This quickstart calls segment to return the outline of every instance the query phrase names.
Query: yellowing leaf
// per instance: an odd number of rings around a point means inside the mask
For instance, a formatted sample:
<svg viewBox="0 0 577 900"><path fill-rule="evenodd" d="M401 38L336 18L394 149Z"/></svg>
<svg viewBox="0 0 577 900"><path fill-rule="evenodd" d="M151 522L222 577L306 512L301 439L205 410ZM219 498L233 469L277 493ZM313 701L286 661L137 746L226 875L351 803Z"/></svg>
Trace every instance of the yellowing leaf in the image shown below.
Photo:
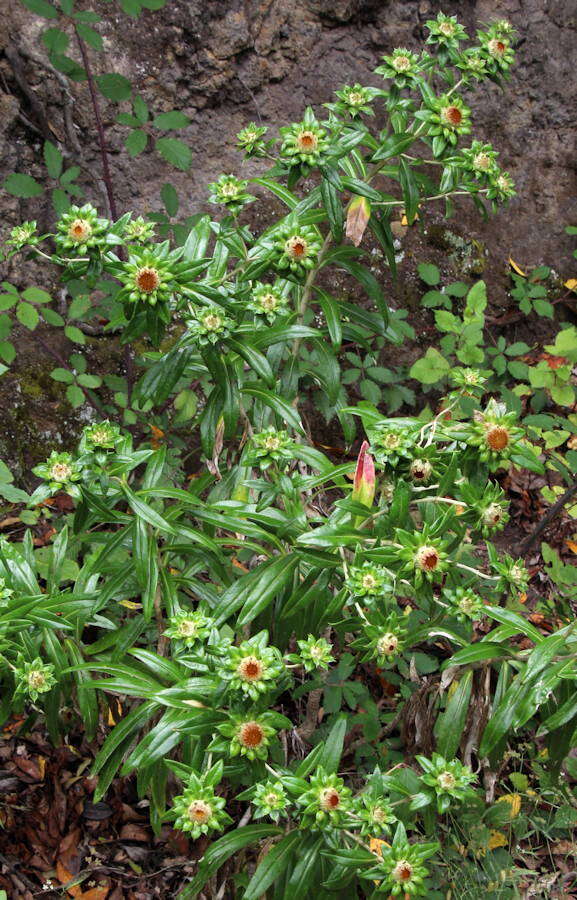
<svg viewBox="0 0 577 900"><path fill-rule="evenodd" d="M577 278L572 278L567 280L564 284L565 287L569 290L573 291L577 291Z"/></svg>
<svg viewBox="0 0 577 900"><path fill-rule="evenodd" d="M510 256L508 261L511 268L519 275L526 278L526 274L519 266Z"/></svg>
<svg viewBox="0 0 577 900"><path fill-rule="evenodd" d="M369 847L371 851L380 857L382 857L382 847L391 845L380 839L371 837L369 840Z"/></svg>
<svg viewBox="0 0 577 900"><path fill-rule="evenodd" d="M521 809L521 796L517 793L512 793L510 794L506 794L499 797L498 802L507 802L510 806L510 814L511 818L515 818L519 813Z"/></svg>
<svg viewBox="0 0 577 900"><path fill-rule="evenodd" d="M490 851L499 847L504 847L508 845L508 841L505 835L501 832L495 830L491 830L489 839L487 845L487 847Z"/></svg>
<svg viewBox="0 0 577 900"><path fill-rule="evenodd" d="M572 553L577 554L577 542L570 540L566 540L565 542L567 546L571 551Z"/></svg>

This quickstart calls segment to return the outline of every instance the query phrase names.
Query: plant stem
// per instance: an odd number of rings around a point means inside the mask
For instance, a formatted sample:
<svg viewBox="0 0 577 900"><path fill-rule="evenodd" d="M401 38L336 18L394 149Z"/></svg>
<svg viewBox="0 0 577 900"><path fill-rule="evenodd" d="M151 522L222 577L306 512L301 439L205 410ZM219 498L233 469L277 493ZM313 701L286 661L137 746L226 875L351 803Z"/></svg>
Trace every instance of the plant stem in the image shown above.
<svg viewBox="0 0 577 900"><path fill-rule="evenodd" d="M577 478L572 485L566 490L550 508L536 526L533 531L520 545L519 550L521 554L525 554L551 522L575 494L577 494Z"/></svg>
<svg viewBox="0 0 577 900"><path fill-rule="evenodd" d="M326 236L324 242L318 255L316 266L310 270L305 281L298 311L297 322L302 324L310 299L316 277L321 267L323 259L332 241L332 234L330 231ZM298 338L294 340L292 352L293 357L297 356L302 339Z"/></svg>
<svg viewBox="0 0 577 900"><path fill-rule="evenodd" d="M118 216L108 158L108 154L103 126L100 111L94 78L85 45L75 25L74 30L86 74L98 135L98 139L102 163L103 174L103 178L106 190L110 214L113 220L117 220Z"/></svg>

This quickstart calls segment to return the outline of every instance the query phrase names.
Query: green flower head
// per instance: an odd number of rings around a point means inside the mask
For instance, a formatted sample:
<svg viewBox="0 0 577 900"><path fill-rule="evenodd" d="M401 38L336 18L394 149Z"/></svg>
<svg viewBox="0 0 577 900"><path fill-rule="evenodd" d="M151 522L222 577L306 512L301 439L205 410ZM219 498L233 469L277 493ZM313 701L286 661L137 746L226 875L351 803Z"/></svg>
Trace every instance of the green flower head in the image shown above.
<svg viewBox="0 0 577 900"><path fill-rule="evenodd" d="M348 590L354 598L362 598L368 603L373 603L378 598L382 598L391 591L390 578L387 572L384 568L365 561L361 566L351 566L345 583Z"/></svg>
<svg viewBox="0 0 577 900"><path fill-rule="evenodd" d="M281 654L276 647L267 647L268 632L263 631L237 646L229 646L226 658L221 662L219 673L222 678L227 681L231 690L238 691L254 701L275 686L285 670Z"/></svg>
<svg viewBox="0 0 577 900"><path fill-rule="evenodd" d="M127 223L124 230L124 237L126 241L145 244L150 242L154 239L155 233L155 223L146 221L143 217L136 217Z"/></svg>
<svg viewBox="0 0 577 900"><path fill-rule="evenodd" d="M202 346L206 345L215 344L229 336L235 327L234 321L227 317L224 308L214 305L197 308L192 316L187 319L187 330L189 337Z"/></svg>
<svg viewBox="0 0 577 900"><path fill-rule="evenodd" d="M332 646L323 638L317 638L310 634L306 640L297 640L297 645L300 653L289 656L291 661L302 665L306 672L308 672L318 669L326 670L334 660L332 653Z"/></svg>
<svg viewBox="0 0 577 900"><path fill-rule="evenodd" d="M476 621L482 618L485 613L485 604L481 597L470 588L458 587L453 590L448 590L444 592L444 596L450 605L452 614L461 622L470 621Z"/></svg>
<svg viewBox="0 0 577 900"><path fill-rule="evenodd" d="M397 821L392 807L386 799L372 796L369 792L365 792L356 797L353 802L353 828L360 828L361 835L369 837L379 837L384 834L388 835L391 830L391 825Z"/></svg>
<svg viewBox="0 0 577 900"><path fill-rule="evenodd" d="M410 532L400 529L396 529L396 540L401 545L397 553L403 564L403 571L412 576L416 587L420 586L425 580L436 581L447 570L448 562L445 542L441 540L434 528L424 525L420 532Z"/></svg>
<svg viewBox="0 0 577 900"><path fill-rule="evenodd" d="M349 114L353 119L362 113L368 115L374 115L371 104L373 97L373 90L358 84L352 86L346 85L334 92L340 102L334 106L338 109Z"/></svg>
<svg viewBox="0 0 577 900"><path fill-rule="evenodd" d="M274 247L276 252L275 266L282 272L287 271L293 275L302 276L310 269L316 265L318 255L321 246L318 231L314 227L294 225L285 225L276 231Z"/></svg>
<svg viewBox="0 0 577 900"><path fill-rule="evenodd" d="M11 246L14 253L20 250L25 246L32 246L38 242L38 238L36 235L37 221L27 221L12 229L10 233L10 237L5 242L7 246Z"/></svg>
<svg viewBox="0 0 577 900"><path fill-rule="evenodd" d="M198 609L193 611L188 611L182 610L170 617L168 628L165 629L164 635L173 640L182 641L186 647L191 647L208 639L215 624L214 619L207 615L202 610Z"/></svg>
<svg viewBox="0 0 577 900"><path fill-rule="evenodd" d="M498 169L496 161L498 154L493 148L491 144L478 141L473 141L469 148L464 148L461 152L461 158L463 162L463 167L472 173L476 179L487 183Z"/></svg>
<svg viewBox="0 0 577 900"><path fill-rule="evenodd" d="M343 827L352 808L352 797L350 789L344 786L344 781L335 774L327 774L322 767L318 767L314 775L310 776L308 789L297 797L297 802L302 811L301 816L301 827L313 830L325 830Z"/></svg>
<svg viewBox="0 0 577 900"><path fill-rule="evenodd" d="M467 34L464 28L457 20L456 16L448 16L441 12L439 12L436 19L426 21L425 26L429 32L426 42L428 44L433 44L443 48L457 49L460 42L467 39Z"/></svg>
<svg viewBox="0 0 577 900"><path fill-rule="evenodd" d="M16 685L16 694L27 694L32 701L36 701L41 693L49 692L56 683L56 679L54 676L54 666L51 664L44 664L40 658L36 658L31 662L25 662L21 656L17 661L15 669Z"/></svg>
<svg viewBox="0 0 577 900"><path fill-rule="evenodd" d="M516 595L526 593L531 576L527 570L522 559L515 560L507 554L503 559L490 563L494 573L500 576L500 580L497 585L497 589L501 591L510 590Z"/></svg>
<svg viewBox="0 0 577 900"><path fill-rule="evenodd" d="M376 73L387 79L393 79L396 85L400 88L411 86L420 74L422 68L419 56L413 52L403 48L396 48L391 55L381 57L384 63L375 69Z"/></svg>
<svg viewBox="0 0 577 900"><path fill-rule="evenodd" d="M456 759L449 762L435 752L430 760L418 755L417 760L425 772L421 777L422 782L434 789L437 799L437 811L442 814L451 806L451 800L462 801L475 795L470 786L471 782L475 780L475 776L469 767L464 765Z"/></svg>
<svg viewBox="0 0 577 900"><path fill-rule="evenodd" d="M310 112L301 123L279 128L282 142L279 154L281 159L290 166L300 166L307 170L321 163L329 148L329 143L326 130L321 126Z"/></svg>
<svg viewBox="0 0 577 900"><path fill-rule="evenodd" d="M107 244L107 233L111 227L108 219L98 217L98 212L90 203L80 207L73 205L61 216L56 225L55 245L59 253L71 255L86 256L90 251L103 250Z"/></svg>
<svg viewBox="0 0 577 900"><path fill-rule="evenodd" d="M463 72L462 77L467 84L472 79L479 81L487 77L488 71L487 62L481 51L481 48L467 48L460 56L455 65Z"/></svg>
<svg viewBox="0 0 577 900"><path fill-rule="evenodd" d="M403 651L406 634L406 626L401 616L394 610L385 615L379 611L371 611L370 620L362 620L360 624L361 630L359 635L351 644L352 648L361 652L360 662L375 661L380 667L387 668L394 664Z"/></svg>
<svg viewBox="0 0 577 900"><path fill-rule="evenodd" d="M429 136L442 138L445 144L456 145L460 135L471 133L470 111L461 98L455 95L444 95L430 101L426 110L418 116L429 123Z"/></svg>
<svg viewBox="0 0 577 900"><path fill-rule="evenodd" d="M270 324L278 317L286 316L289 312L288 305L288 298L281 293L278 283L274 285L258 283L253 288L250 301L246 304L248 309L265 318Z"/></svg>
<svg viewBox="0 0 577 900"><path fill-rule="evenodd" d="M509 174L496 168L492 175L489 187L487 193L487 197L497 203L505 203L516 195L513 179Z"/></svg>
<svg viewBox="0 0 577 900"><path fill-rule="evenodd" d="M449 377L453 385L464 394L471 394L478 397L482 396L487 378L484 373L479 370L470 368L456 367L449 372Z"/></svg>
<svg viewBox="0 0 577 900"><path fill-rule="evenodd" d="M363 879L370 879L378 884L377 892L393 897L408 898L428 895L428 889L424 881L429 873L427 868L423 864L423 860L435 853L440 845L436 844L409 844L404 826L399 823L391 846L382 845L379 850L383 858L373 867L360 874Z"/></svg>
<svg viewBox="0 0 577 900"><path fill-rule="evenodd" d="M229 722L218 726L218 730L230 740L228 751L230 756L243 756L252 761L257 759L264 760L268 757L270 740L276 733L276 729L272 723L280 720L287 721L276 713L267 712L260 714L231 715Z"/></svg>
<svg viewBox="0 0 577 900"><path fill-rule="evenodd" d="M93 424L84 428L80 444L81 453L87 450L105 450L114 449L122 437L119 426L110 422L108 419L102 422Z"/></svg>
<svg viewBox="0 0 577 900"><path fill-rule="evenodd" d="M194 840L210 831L221 831L234 820L224 811L225 799L215 794L213 788L204 784L203 779L193 774L184 792L173 799L172 814L175 818L174 827L189 834Z"/></svg>
<svg viewBox="0 0 577 900"><path fill-rule="evenodd" d="M246 205L255 200L255 197L246 191L248 184L248 180L241 180L232 175L228 175L222 174L216 182L209 184L210 193L209 200L211 203L224 205L231 213L236 214Z"/></svg>
<svg viewBox="0 0 577 900"><path fill-rule="evenodd" d="M509 23L496 23L485 31L477 30L477 38L481 47L481 53L486 61L487 68L493 76L507 75L515 59L515 53L511 45L513 30ZM503 29L502 24L508 25L507 34Z"/></svg>
<svg viewBox="0 0 577 900"><path fill-rule="evenodd" d="M395 467L401 459L412 459L414 452L416 433L414 429L389 423L384 423L375 427L371 434L371 452L374 456L377 463L381 465L388 465Z"/></svg>
<svg viewBox="0 0 577 900"><path fill-rule="evenodd" d="M237 134L237 148L245 153L245 157L254 157L263 156L266 152L266 144L263 139L268 129L263 126L258 126L254 123L249 124Z"/></svg>
<svg viewBox="0 0 577 900"><path fill-rule="evenodd" d="M60 490L80 480L81 476L81 470L79 464L69 452L63 452L53 451L45 462L33 468L33 473L37 475L49 483L50 488L55 491Z"/></svg>
<svg viewBox="0 0 577 900"><path fill-rule="evenodd" d="M516 444L523 435L523 430L515 426L516 414L512 412L508 413L505 406L491 399L484 411L475 414L475 420L472 424L468 438L468 444L476 448L480 459L489 465L492 469L496 468L514 452Z"/></svg>
<svg viewBox="0 0 577 900"><path fill-rule="evenodd" d="M265 431L252 434L250 446L247 451L246 460L247 464L257 466L264 471L274 463L284 465L292 459L294 454L294 445L287 431L283 430L279 431L270 426Z"/></svg>
<svg viewBox="0 0 577 900"><path fill-rule="evenodd" d="M257 819L266 816L270 817L273 821L278 822L280 818L287 815L288 798L282 785L280 782L267 781L266 783L260 783L255 786L252 798L252 802L255 807L255 811L254 818Z"/></svg>

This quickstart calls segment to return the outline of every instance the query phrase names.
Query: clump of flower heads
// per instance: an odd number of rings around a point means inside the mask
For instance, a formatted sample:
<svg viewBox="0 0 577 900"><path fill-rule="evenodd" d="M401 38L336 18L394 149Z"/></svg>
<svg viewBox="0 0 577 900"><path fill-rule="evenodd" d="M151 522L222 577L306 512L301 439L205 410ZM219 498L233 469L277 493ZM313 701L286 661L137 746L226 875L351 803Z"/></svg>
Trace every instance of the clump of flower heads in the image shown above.
<svg viewBox="0 0 577 900"><path fill-rule="evenodd" d="M27 221L11 229L9 238L5 241L6 245L12 247L12 252L8 255L10 256L27 246L33 246L39 242L39 238L36 233L37 225L37 221Z"/></svg>
<svg viewBox="0 0 577 900"><path fill-rule="evenodd" d="M120 441L123 440L119 426L115 423L106 420L86 427L83 431L79 447L81 453L88 451L102 451L115 449Z"/></svg>
<svg viewBox="0 0 577 900"><path fill-rule="evenodd" d="M33 473L46 482L44 496L48 497L53 493L64 490L72 496L79 497L80 493L77 483L82 479L82 470L77 460L68 452L61 452L53 450L47 460L32 469ZM32 501L39 502L38 495L38 489L32 496Z"/></svg>
<svg viewBox="0 0 577 900"><path fill-rule="evenodd" d="M412 459L414 453L416 434L413 428L401 426L392 422L385 422L371 429L371 450L377 463L394 467L402 460Z"/></svg>
<svg viewBox="0 0 577 900"><path fill-rule="evenodd" d="M335 104L326 104L326 107L334 111L343 112L355 118L362 114L373 116L374 114L371 103L377 92L376 90L368 87L364 87L357 83L353 86L347 85L343 86L340 90L334 92L339 101Z"/></svg>
<svg viewBox="0 0 577 900"><path fill-rule="evenodd" d="M405 645L404 641L407 629L404 621L397 611L394 610L386 614L376 611L371 611L370 620L362 619L360 632L357 638L351 643L351 647L360 653L360 662L373 661L384 668L394 664L402 653Z"/></svg>
<svg viewBox="0 0 577 900"><path fill-rule="evenodd" d="M127 242L132 242L144 244L153 241L155 234L155 226L153 222L146 221L143 217L136 217L127 222L124 228L124 237Z"/></svg>
<svg viewBox="0 0 577 900"><path fill-rule="evenodd" d="M302 665L306 672L310 672L319 669L326 670L334 660L332 653L332 647L325 638L317 638L310 634L306 639L301 639L297 640L297 645L300 651L295 654L291 654L287 657L290 662L295 664Z"/></svg>
<svg viewBox="0 0 577 900"><path fill-rule="evenodd" d="M247 158L263 156L266 154L266 149L267 145L264 137L268 130L266 126L258 126L253 122L237 133L237 146L239 150L243 151Z"/></svg>
<svg viewBox="0 0 577 900"><path fill-rule="evenodd" d="M367 791L354 798L353 804L355 827L360 827L360 835L372 837L389 834L391 830L391 825L397 821L393 808L387 800L381 797L375 797L372 793Z"/></svg>

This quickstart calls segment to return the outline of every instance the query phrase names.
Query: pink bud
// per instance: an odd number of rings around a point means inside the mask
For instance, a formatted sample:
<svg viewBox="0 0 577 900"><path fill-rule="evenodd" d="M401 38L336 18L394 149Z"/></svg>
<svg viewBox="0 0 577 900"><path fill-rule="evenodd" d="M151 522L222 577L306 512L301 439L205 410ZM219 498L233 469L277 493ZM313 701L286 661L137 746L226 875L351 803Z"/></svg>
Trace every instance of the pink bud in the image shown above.
<svg viewBox="0 0 577 900"><path fill-rule="evenodd" d="M352 495L352 499L368 507L372 505L374 499L376 486L374 460L368 451L370 446L368 442L364 441L359 452L356 468Z"/></svg>

